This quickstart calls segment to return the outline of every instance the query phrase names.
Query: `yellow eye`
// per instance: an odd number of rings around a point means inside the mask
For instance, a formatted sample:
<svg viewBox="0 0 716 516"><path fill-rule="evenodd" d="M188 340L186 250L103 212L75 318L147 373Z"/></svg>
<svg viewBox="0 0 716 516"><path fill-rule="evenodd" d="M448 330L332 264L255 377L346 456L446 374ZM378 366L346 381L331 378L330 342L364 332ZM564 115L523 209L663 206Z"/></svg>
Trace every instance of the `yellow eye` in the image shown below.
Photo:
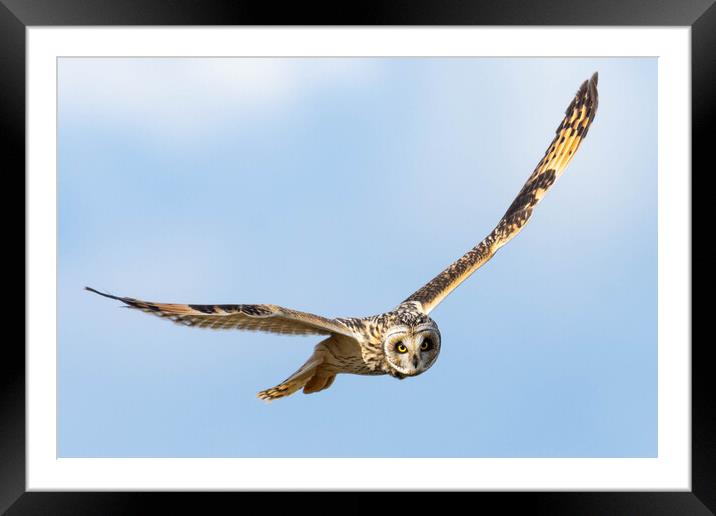
<svg viewBox="0 0 716 516"><path fill-rule="evenodd" d="M408 350L406 346L401 342L403 341L399 341L396 345L395 349L396 349L398 353L406 353Z"/></svg>
<svg viewBox="0 0 716 516"><path fill-rule="evenodd" d="M427 339L424 339L420 347L420 348L422 351L426 351L432 348L432 342L429 338L425 338Z"/></svg>

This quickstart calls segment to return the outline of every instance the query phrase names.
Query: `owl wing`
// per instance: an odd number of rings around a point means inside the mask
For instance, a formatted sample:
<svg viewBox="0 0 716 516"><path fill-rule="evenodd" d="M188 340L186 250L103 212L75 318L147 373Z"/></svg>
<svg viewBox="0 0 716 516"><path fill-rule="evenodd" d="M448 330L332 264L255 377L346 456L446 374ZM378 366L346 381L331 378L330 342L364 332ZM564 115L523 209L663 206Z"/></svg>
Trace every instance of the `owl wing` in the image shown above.
<svg viewBox="0 0 716 516"><path fill-rule="evenodd" d="M89 287L84 287L89 291L125 303L128 307L140 310L185 326L215 329L234 329L260 331L282 334L303 335L323 335L340 334L355 338L354 333L346 325L335 319L331 319L274 305L258 304L220 304L208 305L155 303L127 297L121 297L101 292Z"/></svg>
<svg viewBox="0 0 716 516"><path fill-rule="evenodd" d="M569 164L586 135L595 116L598 104L598 94L597 89L598 75L596 72L591 78L583 83L566 110L564 119L556 130L556 135L538 165L493 231L482 241L403 302L419 302L423 311L427 314L460 284L494 255L498 249L504 245L520 232L529 219L536 205Z"/></svg>

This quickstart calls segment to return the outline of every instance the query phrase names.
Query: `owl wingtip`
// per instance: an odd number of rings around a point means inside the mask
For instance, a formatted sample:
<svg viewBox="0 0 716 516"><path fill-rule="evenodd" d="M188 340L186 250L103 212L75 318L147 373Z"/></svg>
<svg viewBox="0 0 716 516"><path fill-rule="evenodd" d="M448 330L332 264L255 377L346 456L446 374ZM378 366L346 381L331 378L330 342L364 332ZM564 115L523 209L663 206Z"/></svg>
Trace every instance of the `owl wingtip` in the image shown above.
<svg viewBox="0 0 716 516"><path fill-rule="evenodd" d="M84 290L106 297L110 297L110 295L106 293L100 291L88 286L86 286L85 285Z"/></svg>
<svg viewBox="0 0 716 516"><path fill-rule="evenodd" d="M119 300L125 302L127 302L125 300L117 296L108 293L102 292L91 287L85 285L84 290L85 290L89 291L104 297L111 299Z"/></svg>
<svg viewBox="0 0 716 516"><path fill-rule="evenodd" d="M589 81L589 95L593 104L595 112L598 105L598 101L599 95L597 86L598 82L598 73L596 70Z"/></svg>
<svg viewBox="0 0 716 516"><path fill-rule="evenodd" d="M577 94L579 96L587 94L596 95L598 82L598 71L595 71L590 78L584 81L581 85Z"/></svg>

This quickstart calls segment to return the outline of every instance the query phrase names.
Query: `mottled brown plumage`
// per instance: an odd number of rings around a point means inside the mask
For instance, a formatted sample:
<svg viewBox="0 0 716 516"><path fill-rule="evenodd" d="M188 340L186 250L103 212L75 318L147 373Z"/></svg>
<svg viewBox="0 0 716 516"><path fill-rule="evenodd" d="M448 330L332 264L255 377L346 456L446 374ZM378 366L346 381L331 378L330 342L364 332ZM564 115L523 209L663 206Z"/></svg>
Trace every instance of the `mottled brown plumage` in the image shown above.
<svg viewBox="0 0 716 516"><path fill-rule="evenodd" d="M277 386L257 393L260 398L269 401L289 395L302 388L305 394L329 388L339 373L370 375L387 374L400 379L421 374L432 366L440 352L441 338L437 325L427 314L461 283L487 261L525 226L537 204L566 168L585 137L595 116L598 103L597 73L582 84L566 111L565 116L545 154L493 231L482 241L390 312L370 317L331 319L274 305L209 305L157 303L103 293L88 287L90 291L123 302L128 306L186 326L215 329L237 329L301 335L323 335L328 337L315 346L313 353L302 367Z"/></svg>
<svg viewBox="0 0 716 516"><path fill-rule="evenodd" d="M556 134L545 154L517 196L495 228L486 238L412 295L406 301L420 302L424 312L428 313L461 283L494 255L496 251L519 233L531 216L534 208L548 190L561 175L573 157L588 131L595 116L598 104L597 82L599 74L595 74L581 85L575 97L566 109L564 119L556 130Z"/></svg>

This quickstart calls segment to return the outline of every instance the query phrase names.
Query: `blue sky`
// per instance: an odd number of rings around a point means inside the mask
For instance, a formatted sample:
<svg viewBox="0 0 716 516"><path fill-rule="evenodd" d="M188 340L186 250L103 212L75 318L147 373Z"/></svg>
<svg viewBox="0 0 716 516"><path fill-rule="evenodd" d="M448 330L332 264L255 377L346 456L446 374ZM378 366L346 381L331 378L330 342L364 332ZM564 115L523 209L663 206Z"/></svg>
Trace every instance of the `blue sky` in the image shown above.
<svg viewBox="0 0 716 516"><path fill-rule="evenodd" d="M583 59L408 58L346 59L71 59L59 59L58 378L59 455L65 457L654 457L657 452L657 63L653 58ZM266 405L255 393L281 381L303 363L320 338L189 329L132 311L81 290L86 285L152 301L203 303L272 303L328 316L365 316L389 310L484 237L493 228L543 154L578 85L598 69L600 105L594 125L569 168L543 200L525 230L431 312L442 332L442 354L430 371L413 379L340 375L330 389L307 397L301 393Z"/></svg>

